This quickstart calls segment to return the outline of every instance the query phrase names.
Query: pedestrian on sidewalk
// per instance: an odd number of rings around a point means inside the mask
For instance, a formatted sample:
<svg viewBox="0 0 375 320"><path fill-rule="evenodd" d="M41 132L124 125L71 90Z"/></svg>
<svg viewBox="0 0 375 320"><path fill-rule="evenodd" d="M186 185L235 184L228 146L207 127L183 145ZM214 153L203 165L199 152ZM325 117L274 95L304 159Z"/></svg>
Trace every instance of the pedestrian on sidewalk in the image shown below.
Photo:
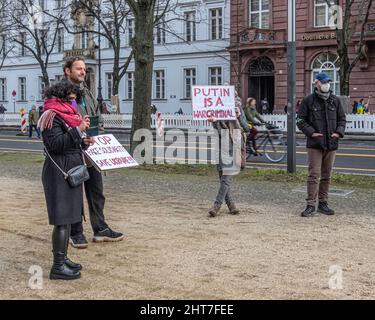
<svg viewBox="0 0 375 320"><path fill-rule="evenodd" d="M336 154L339 144L339 139L344 137L346 125L346 118L345 113L339 99L334 95L330 89L330 82L332 81L326 73L319 73L316 77L314 93L303 99L297 119L297 123L298 127L307 137L308 178L307 183L307 207L300 215L304 217L310 217L315 214L317 197L319 201L318 208L318 212L328 215L333 215L335 212L328 205L328 195L332 170Z"/></svg>
<svg viewBox="0 0 375 320"><path fill-rule="evenodd" d="M36 107L34 104L31 108L31 109L29 112L29 138L32 138L33 128L36 131L38 139L40 139L40 132L38 128L37 129L37 125L39 118L38 112L36 111Z"/></svg>
<svg viewBox="0 0 375 320"><path fill-rule="evenodd" d="M111 229L106 222L104 214L105 197L104 195L102 175L95 167L90 165L88 169L90 175L90 179L84 183L85 191L89 209L90 220L94 235L93 242L113 242L123 240L124 235ZM82 99L77 105L77 110L82 116L99 117L99 131L104 133L103 120L97 101L89 89L85 84L86 70L86 66L84 58L80 57L72 57L66 61L63 70L67 81L77 85L80 87ZM70 242L73 247L81 249L87 248L88 243L84 234L82 222L77 222L71 226L71 233Z"/></svg>

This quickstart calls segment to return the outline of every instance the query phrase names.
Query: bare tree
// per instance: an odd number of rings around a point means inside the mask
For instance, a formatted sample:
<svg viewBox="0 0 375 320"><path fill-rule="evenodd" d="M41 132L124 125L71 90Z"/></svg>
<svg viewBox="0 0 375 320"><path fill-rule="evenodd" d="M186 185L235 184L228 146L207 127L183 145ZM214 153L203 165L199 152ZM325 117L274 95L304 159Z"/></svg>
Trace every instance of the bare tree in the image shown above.
<svg viewBox="0 0 375 320"><path fill-rule="evenodd" d="M118 95L119 91L120 82L126 73L133 56L133 51L125 58L122 57L122 48L124 47L126 23L130 11L125 0L109 0L105 1L97 0L73 0L70 7L65 10L65 15L61 16L49 14L57 20L61 20L68 33L75 35L86 32L92 35L103 37L112 49L114 54L113 58L112 85L112 95ZM98 28L86 29L88 23L95 27L100 25L100 32ZM68 17L72 17L75 22L75 26L68 22Z"/></svg>
<svg viewBox="0 0 375 320"><path fill-rule="evenodd" d="M171 22L185 20L185 17L180 15L177 11L179 5L179 1L165 0L126 0L133 14L135 22L135 35L131 42L131 47L133 48L135 65L135 81L134 90L133 113L131 135L131 151L133 152L137 144L133 139L134 133L139 129L150 129L151 120L152 81L154 56L154 32L155 28L166 32L173 35L179 40L189 43L190 40L185 38L170 26ZM197 23L197 21L192 21L192 23Z"/></svg>
<svg viewBox="0 0 375 320"><path fill-rule="evenodd" d="M53 53L57 42L57 37L61 21L57 20L55 21L47 20L44 10L39 5L39 1L35 0L19 0L12 3L11 14L11 23L10 40L18 46L19 50L18 54L21 56L25 56L29 54L35 58L41 68L42 76L42 81L45 87L49 86L49 82L48 67L52 53Z"/></svg>
<svg viewBox="0 0 375 320"><path fill-rule="evenodd" d="M158 0L127 0L135 19L135 35L131 43L134 52L135 68L135 81L134 92L133 111L131 135L131 152L133 152L136 146L133 140L134 134L140 128L150 129L151 110L150 109L152 93L152 79L154 56L154 24L162 17L164 10L160 15L155 18L155 8L157 4Z"/></svg>
<svg viewBox="0 0 375 320"><path fill-rule="evenodd" d="M359 61L361 59L366 55L366 44L364 40L366 30L365 29L373 3L373 0L343 0L343 5L342 27L340 23L336 24L336 35L338 48L337 50L340 60L340 68L339 72L341 81L340 86L341 95L349 96L350 88L349 84L350 82L350 76L352 71ZM353 36L356 32L359 36L359 39L356 45L355 56L350 62L349 55L349 49L353 42ZM329 8L334 9L334 1L326 0ZM356 11L357 15L353 15L354 11ZM334 12L335 16L337 16L338 12Z"/></svg>
<svg viewBox="0 0 375 320"><path fill-rule="evenodd" d="M0 0L0 71L4 65L5 61L9 54L13 49L13 44L9 41L8 37L8 33L10 29L11 24L10 23L8 13L9 13L10 5L11 2L7 0Z"/></svg>

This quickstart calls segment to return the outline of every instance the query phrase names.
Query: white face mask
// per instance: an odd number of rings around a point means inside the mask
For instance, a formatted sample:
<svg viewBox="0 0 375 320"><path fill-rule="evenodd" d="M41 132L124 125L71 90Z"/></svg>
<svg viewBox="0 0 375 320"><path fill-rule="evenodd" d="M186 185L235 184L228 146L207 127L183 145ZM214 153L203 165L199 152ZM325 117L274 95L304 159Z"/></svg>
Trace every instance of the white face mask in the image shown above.
<svg viewBox="0 0 375 320"><path fill-rule="evenodd" d="M321 84L321 87L320 88L321 92L325 93L329 92L330 88L330 83L324 83L326 84Z"/></svg>

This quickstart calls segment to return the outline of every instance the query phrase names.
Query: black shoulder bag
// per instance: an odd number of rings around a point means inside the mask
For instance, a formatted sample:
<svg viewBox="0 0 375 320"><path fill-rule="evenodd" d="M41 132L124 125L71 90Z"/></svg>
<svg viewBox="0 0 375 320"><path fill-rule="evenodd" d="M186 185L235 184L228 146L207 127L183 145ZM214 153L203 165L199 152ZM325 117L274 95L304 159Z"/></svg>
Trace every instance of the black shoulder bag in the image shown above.
<svg viewBox="0 0 375 320"><path fill-rule="evenodd" d="M79 165L72 168L67 172L64 172L56 163L48 152L46 148L43 148L45 152L58 169L61 171L64 176L65 180L67 180L70 186L74 188L80 186L83 182L87 181L90 177L84 158L83 156L83 160L84 164L83 165Z"/></svg>

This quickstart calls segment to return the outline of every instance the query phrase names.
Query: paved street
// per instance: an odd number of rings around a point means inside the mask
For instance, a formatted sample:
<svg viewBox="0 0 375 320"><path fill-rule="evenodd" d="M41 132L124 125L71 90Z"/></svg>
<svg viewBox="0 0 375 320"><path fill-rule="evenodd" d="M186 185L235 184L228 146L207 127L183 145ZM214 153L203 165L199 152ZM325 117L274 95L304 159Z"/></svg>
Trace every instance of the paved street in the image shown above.
<svg viewBox="0 0 375 320"><path fill-rule="evenodd" d="M370 175L375 175L375 141L366 141L342 140L340 148L338 152L335 164L335 172ZM24 136L16 136L15 132L0 131L0 152L41 153L43 149L42 141L35 138L30 139ZM207 152L207 158L210 162L213 152L209 137L208 144L203 146L189 142L191 143L176 142L173 144L175 148L184 154L186 159L191 159L192 151L198 147L197 152ZM265 168L286 168L286 158L280 163L271 163L263 156L251 157L248 162L248 167ZM306 157L305 142L302 138L297 141L297 168L302 169L307 167L306 162ZM129 137L125 134L114 134L127 149L129 146ZM159 154L153 153L157 160L161 159L161 142L157 142L156 145ZM166 149L171 143L165 143ZM183 160L180 155L176 158ZM166 160L170 159L167 155Z"/></svg>

